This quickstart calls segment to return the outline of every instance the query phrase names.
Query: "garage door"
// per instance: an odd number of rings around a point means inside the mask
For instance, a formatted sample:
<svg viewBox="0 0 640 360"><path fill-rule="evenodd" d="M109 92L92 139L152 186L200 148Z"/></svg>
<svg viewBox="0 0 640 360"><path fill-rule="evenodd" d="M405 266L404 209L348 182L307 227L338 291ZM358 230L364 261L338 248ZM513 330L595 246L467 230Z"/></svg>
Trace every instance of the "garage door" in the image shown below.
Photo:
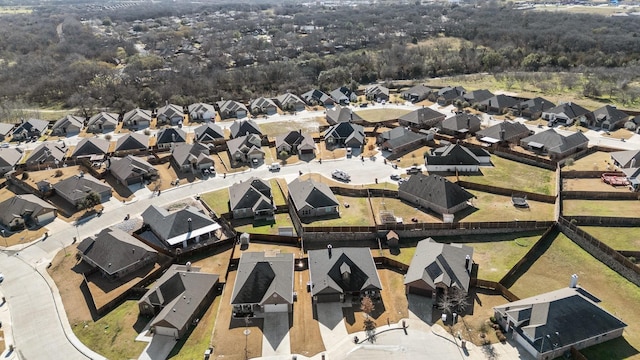
<svg viewBox="0 0 640 360"><path fill-rule="evenodd" d="M427 297L432 297L432 290L418 288L418 287L411 286L410 288L409 286L409 293Z"/></svg>
<svg viewBox="0 0 640 360"><path fill-rule="evenodd" d="M171 336L175 338L179 337L178 336L178 332L176 328L171 328L156 326L154 329L154 333L161 335Z"/></svg>
<svg viewBox="0 0 640 360"><path fill-rule="evenodd" d="M49 212L48 212L37 217L37 220L38 224L42 224L47 222L55 218L55 212L53 211Z"/></svg>
<svg viewBox="0 0 640 360"><path fill-rule="evenodd" d="M288 311L288 307L287 304L266 304L264 307L264 312L286 312Z"/></svg>

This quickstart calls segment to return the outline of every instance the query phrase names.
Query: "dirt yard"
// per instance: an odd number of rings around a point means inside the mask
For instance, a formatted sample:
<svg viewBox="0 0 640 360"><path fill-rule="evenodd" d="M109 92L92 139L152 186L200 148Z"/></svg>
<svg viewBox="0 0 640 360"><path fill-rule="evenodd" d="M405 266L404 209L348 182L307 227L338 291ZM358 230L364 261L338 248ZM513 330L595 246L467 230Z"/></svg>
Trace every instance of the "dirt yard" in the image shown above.
<svg viewBox="0 0 640 360"><path fill-rule="evenodd" d="M494 315L492 307L506 304L508 301L500 295L494 294L481 289L472 289L471 298L473 302L472 313L467 315L458 317L458 321L455 325L451 327L443 325L442 320L436 322L455 336L459 334L462 339L469 341L477 345L482 345L484 340L488 340L492 343L498 342L495 332L491 327L489 318Z"/></svg>
<svg viewBox="0 0 640 360"><path fill-rule="evenodd" d="M629 189L625 186L613 186L605 183L600 179L563 179L563 190L568 191L586 191L609 192L629 192Z"/></svg>
<svg viewBox="0 0 640 360"><path fill-rule="evenodd" d="M68 319L72 327L76 326L84 322L92 320L92 315L87 304L85 296L80 288L83 279L82 275L82 271L87 269L76 259L75 255L77 252L77 244L69 246L66 250L66 254L62 251L58 252L51 263L52 265L47 271L56 284L60 293Z"/></svg>
<svg viewBox="0 0 640 360"><path fill-rule="evenodd" d="M25 181L35 188L37 188L37 183L43 180L47 181L52 185L58 182L68 178L74 175L78 175L82 171L87 174L87 170L83 166L77 165L79 166L72 166L62 167L55 169L36 171L28 171L28 179ZM56 175L57 172L59 176Z"/></svg>
<svg viewBox="0 0 640 360"><path fill-rule="evenodd" d="M309 280L309 270L295 271L294 276L294 290L298 295L298 300L294 303L293 318L293 325L290 329L290 336L291 352L297 354L309 357L313 356L325 350L318 323L313 317L312 299L310 295L306 290L306 285Z"/></svg>
<svg viewBox="0 0 640 360"><path fill-rule="evenodd" d="M380 217L380 211L391 211L395 217L402 218L402 221L406 224L412 223L412 219L416 219L422 223L441 223L443 219L437 217L435 213L425 212L418 209L415 206L397 198L389 198L375 197L370 199L371 203L373 207L374 215L379 224L383 223Z"/></svg>
<svg viewBox="0 0 640 360"><path fill-rule="evenodd" d="M4 246L8 247L20 244L27 244L35 240L40 238L48 231L46 227L41 227L33 229L25 229L15 232L11 232L5 231L4 237L0 243L0 246Z"/></svg>
<svg viewBox="0 0 640 360"><path fill-rule="evenodd" d="M562 172L574 170L579 171L599 171L614 170L613 163L611 159L610 153L602 152L597 152L586 156L574 161L573 165L567 165L562 168Z"/></svg>

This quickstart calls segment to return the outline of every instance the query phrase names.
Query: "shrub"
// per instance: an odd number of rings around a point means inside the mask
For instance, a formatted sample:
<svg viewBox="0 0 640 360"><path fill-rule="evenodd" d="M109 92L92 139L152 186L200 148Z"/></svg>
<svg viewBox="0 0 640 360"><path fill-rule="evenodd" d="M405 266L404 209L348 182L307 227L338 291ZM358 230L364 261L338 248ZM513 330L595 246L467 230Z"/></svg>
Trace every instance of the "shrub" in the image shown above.
<svg viewBox="0 0 640 360"><path fill-rule="evenodd" d="M110 134L106 134L108 135L105 135L105 139L109 141L113 138L112 137Z"/></svg>
<svg viewBox="0 0 640 360"><path fill-rule="evenodd" d="M143 134L149 136L151 133L149 129L145 129L143 133L145 133Z"/></svg>
<svg viewBox="0 0 640 360"><path fill-rule="evenodd" d="M491 316L489 319L491 322L492 323L496 324L497 322L497 320L495 316Z"/></svg>
<svg viewBox="0 0 640 360"><path fill-rule="evenodd" d="M61 177L63 174L62 170L58 169L55 172L55 177Z"/></svg>
<svg viewBox="0 0 640 360"><path fill-rule="evenodd" d="M22 175L22 180L27 180L29 178L29 174L27 172L23 172Z"/></svg>

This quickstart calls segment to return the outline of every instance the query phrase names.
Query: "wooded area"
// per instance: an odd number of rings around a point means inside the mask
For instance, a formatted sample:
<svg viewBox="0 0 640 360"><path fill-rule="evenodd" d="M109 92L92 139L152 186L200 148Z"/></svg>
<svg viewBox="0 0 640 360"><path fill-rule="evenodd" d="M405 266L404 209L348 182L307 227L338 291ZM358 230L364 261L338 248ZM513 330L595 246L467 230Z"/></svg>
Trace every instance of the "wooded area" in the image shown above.
<svg viewBox="0 0 640 360"><path fill-rule="evenodd" d="M315 87L328 91L344 84L352 87L373 82L486 72L497 74L509 71L565 72L562 85L569 88L581 85L585 96L606 96L626 105L634 105L640 98L640 88L635 81L640 73L640 38L637 18L520 10L508 3L482 2L465 5L435 3L427 5L405 4L329 7L288 3L273 5L267 3L199 4L177 2L131 3L117 7L104 3L68 3L36 6L31 13L0 15L0 90L0 117L4 122L20 116L14 110L34 105L46 107L61 106L82 109L86 113L105 106L118 113L135 107L155 108L167 101L179 104L217 101L222 98L245 101L260 96L274 96L288 91L299 94Z"/></svg>

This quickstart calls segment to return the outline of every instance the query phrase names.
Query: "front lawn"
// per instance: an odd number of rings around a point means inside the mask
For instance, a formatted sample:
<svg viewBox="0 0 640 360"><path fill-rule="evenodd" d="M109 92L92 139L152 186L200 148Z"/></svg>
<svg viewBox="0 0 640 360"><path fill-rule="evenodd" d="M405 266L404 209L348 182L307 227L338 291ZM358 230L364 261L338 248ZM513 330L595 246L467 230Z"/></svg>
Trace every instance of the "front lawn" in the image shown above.
<svg viewBox="0 0 640 360"><path fill-rule="evenodd" d="M200 196L203 201L218 215L230 212L229 205L229 195L228 188L215 191L207 193L201 194Z"/></svg>
<svg viewBox="0 0 640 360"><path fill-rule="evenodd" d="M217 296L214 301L205 313L196 326L188 336L179 341L172 350L169 356L169 359L176 360L188 360L201 358L206 350L211 346L212 335L217 315L219 309L221 296Z"/></svg>

